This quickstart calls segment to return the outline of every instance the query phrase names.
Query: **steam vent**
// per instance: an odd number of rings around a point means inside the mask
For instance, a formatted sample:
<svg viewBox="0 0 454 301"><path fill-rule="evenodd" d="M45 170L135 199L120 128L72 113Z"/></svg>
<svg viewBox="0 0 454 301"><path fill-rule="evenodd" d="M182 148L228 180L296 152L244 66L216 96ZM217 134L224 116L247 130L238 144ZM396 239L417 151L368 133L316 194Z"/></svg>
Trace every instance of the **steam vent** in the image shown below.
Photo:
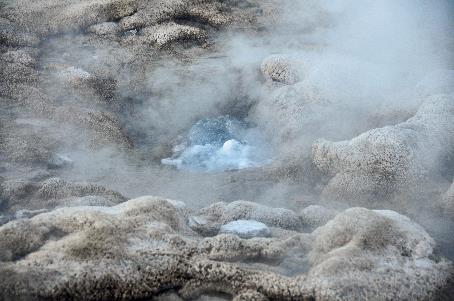
<svg viewBox="0 0 454 301"><path fill-rule="evenodd" d="M0 0L0 301L70 300L89 301L282 301L341 301L362 300L453 301L454 295L454 2L449 0L119 0Z"/></svg>

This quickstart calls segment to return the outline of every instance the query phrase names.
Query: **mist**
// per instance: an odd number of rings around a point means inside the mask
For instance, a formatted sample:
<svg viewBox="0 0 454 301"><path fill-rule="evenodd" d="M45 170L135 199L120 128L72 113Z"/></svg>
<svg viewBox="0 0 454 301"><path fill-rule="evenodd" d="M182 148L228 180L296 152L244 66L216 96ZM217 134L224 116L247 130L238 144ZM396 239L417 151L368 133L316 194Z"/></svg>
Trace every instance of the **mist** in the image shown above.
<svg viewBox="0 0 454 301"><path fill-rule="evenodd" d="M216 38L217 49L215 53L204 55L189 62L172 59L157 62L158 67L139 75L133 74L134 64L124 66L119 75L119 89L114 92L132 103L123 109L121 121L131 136L137 151L133 156L119 152L109 158L104 155L105 149L98 152L89 151L65 152L76 160L72 170L63 171L64 176L70 178L83 171L84 175L94 178L104 175L103 184L119 188L107 178L135 178L134 172L140 170L141 178L150 183L164 174L173 172L160 165L160 160L170 156L173 148L187 134L191 126L203 118L229 115L256 124L258 129L272 146L275 163L290 156L298 158L310 156L310 146L315 139L321 137L335 141L349 139L370 129L404 121L415 113L422 100L413 87L436 70L452 68L449 3L442 1L430 3L426 1L385 1L378 3L371 1L302 2L286 1L273 18L273 24L258 34L230 31ZM284 59L289 72L295 73L298 82L290 86L265 77L260 72L261 63L269 56ZM95 49L96 57L118 65L117 58L103 57L103 53L122 52L126 49ZM121 191L130 196L137 196L146 192L138 187L130 187ZM293 107L279 111L281 101L292 101ZM138 75L144 79L139 91L134 91ZM178 183L178 172L165 182ZM157 190L164 196L179 196L165 190ZM82 59L78 65L89 65L91 61ZM210 190L217 190L216 186L209 182ZM198 179L201 175L195 173L190 175ZM191 181L184 175L184 182ZM106 169L111 175L106 178ZM149 194L156 194L151 188ZM245 198L252 197L246 193Z"/></svg>
<svg viewBox="0 0 454 301"><path fill-rule="evenodd" d="M15 217L20 210L53 210L93 201L95 209L106 204L119 212L128 206L121 202L145 196L151 196L185 202L185 222L194 232L211 238L219 220L227 223L239 199L261 214L238 214L241 219L252 216L268 225L265 206L297 212L302 220L322 211L322 218L313 224L306 222L302 246L313 245L324 224L343 213L361 206L391 220L398 220L386 210L393 210L420 224L437 243L434 254L454 260L453 218L454 144L454 4L448 0L393 0L209 1L163 1L148 5L137 1L79 4L67 8L41 0L36 5L20 0L5 4L5 12L0 15L5 25L0 34L2 64L13 69L0 72L5 82L1 87L1 118L0 213ZM272 268L291 276L303 272L323 248L314 251L293 272L292 261L302 250L293 250ZM288 237L297 227L282 227L278 222L265 237ZM53 190L66 189L64 201L46 198ZM93 194L105 198L100 202L82 199ZM238 255L246 267L249 263L246 256ZM294 216L284 210L283 217Z"/></svg>

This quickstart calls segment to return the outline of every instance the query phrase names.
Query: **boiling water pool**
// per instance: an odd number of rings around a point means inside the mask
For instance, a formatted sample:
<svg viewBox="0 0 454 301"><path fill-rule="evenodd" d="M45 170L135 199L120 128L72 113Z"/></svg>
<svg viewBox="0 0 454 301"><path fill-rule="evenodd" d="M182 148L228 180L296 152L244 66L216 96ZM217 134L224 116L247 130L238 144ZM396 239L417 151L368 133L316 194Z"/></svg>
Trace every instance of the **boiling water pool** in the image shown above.
<svg viewBox="0 0 454 301"><path fill-rule="evenodd" d="M162 164L175 166L178 169L182 169L196 171L218 171L233 170L261 166L269 161L269 148L264 138L256 128L245 122L226 116L220 116L215 118L207 118L200 120L191 127L184 143L174 147L174 154L169 158L162 159Z"/></svg>

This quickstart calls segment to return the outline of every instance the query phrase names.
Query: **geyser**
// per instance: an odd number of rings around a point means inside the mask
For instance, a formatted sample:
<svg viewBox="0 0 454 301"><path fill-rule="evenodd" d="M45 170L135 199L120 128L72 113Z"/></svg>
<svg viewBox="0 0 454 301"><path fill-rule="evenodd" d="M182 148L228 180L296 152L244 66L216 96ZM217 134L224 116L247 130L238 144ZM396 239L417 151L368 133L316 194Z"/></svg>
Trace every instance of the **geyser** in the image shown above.
<svg viewBox="0 0 454 301"><path fill-rule="evenodd" d="M175 166L178 169L182 169L196 171L217 171L234 170L260 166L269 161L269 150L266 142L264 138L257 129L247 122L238 120L227 115L213 118L205 118L200 120L193 125L189 131L187 137L184 142L174 147L172 157L163 159L162 164Z"/></svg>

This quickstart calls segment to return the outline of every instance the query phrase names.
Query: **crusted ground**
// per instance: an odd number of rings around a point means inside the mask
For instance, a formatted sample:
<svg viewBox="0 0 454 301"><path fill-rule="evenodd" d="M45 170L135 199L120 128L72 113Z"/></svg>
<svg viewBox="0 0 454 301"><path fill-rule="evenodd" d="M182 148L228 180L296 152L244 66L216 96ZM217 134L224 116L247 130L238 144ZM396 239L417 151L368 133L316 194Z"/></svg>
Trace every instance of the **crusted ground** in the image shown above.
<svg viewBox="0 0 454 301"><path fill-rule="evenodd" d="M452 263L434 254L435 242L422 228L406 217L392 211L373 211L363 208L352 208L338 214L324 225L309 233L293 231L285 232L274 230L271 238L242 239L233 234L219 234L212 237L203 237L192 230L188 224L188 217L194 213L181 202L151 197L140 197L112 207L92 206L62 208L30 218L13 221L0 227L1 290L3 299L25 299L30 298L94 300L147 298L173 288L182 299L193 299L209 293L224 293L238 300L274 299L285 300L348 300L362 298L374 298L410 300L428 300L440 293L440 287L445 289L452 272ZM254 212L267 212L267 225L279 228L274 222L282 218L281 209L261 207ZM249 215L248 203L239 201L236 207L226 208L223 212L232 216L240 214ZM283 274L285 264L298 265L301 270L295 270L292 276ZM203 214L215 217L217 212L201 210Z"/></svg>
<svg viewBox="0 0 454 301"><path fill-rule="evenodd" d="M0 300L142 300L146 299L167 300L449 300L453 294L452 227L454 220L454 65L411 79L404 89L389 92L382 76L394 67L344 53L334 53L315 37L336 26L337 14L316 1L126 0L15 0L0 2ZM266 137L274 154L269 164L261 167L217 173L189 173L160 165L160 159L170 157L190 127L201 118L221 115L233 116L255 126ZM235 235L218 233L223 225L239 220L255 220L268 226L271 236L243 239ZM362 75L379 86L378 92L362 81ZM167 197L135 197L149 194Z"/></svg>

